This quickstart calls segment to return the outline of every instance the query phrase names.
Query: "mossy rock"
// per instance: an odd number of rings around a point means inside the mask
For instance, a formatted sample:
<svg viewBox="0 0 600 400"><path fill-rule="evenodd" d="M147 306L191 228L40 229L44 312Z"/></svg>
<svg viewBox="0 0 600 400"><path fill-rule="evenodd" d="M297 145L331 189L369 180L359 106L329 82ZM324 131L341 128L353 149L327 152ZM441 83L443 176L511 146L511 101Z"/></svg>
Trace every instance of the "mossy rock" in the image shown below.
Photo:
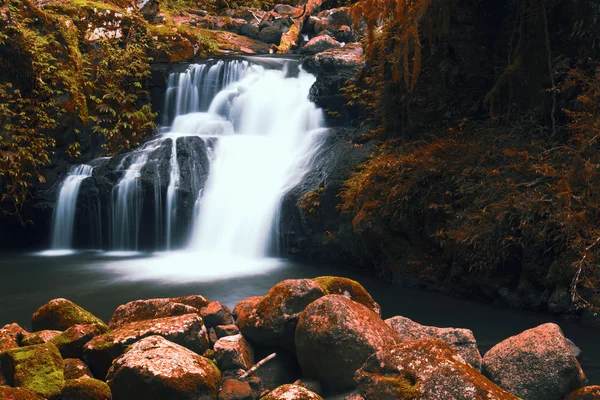
<svg viewBox="0 0 600 400"><path fill-rule="evenodd" d="M381 308L361 284L353 280L344 277L326 276L318 277L313 279L316 283L320 285L327 295L332 294L336 294L343 295L358 303L362 304L376 313L381 316Z"/></svg>
<svg viewBox="0 0 600 400"><path fill-rule="evenodd" d="M11 386L23 387L45 398L53 398L59 395L65 383L63 369L63 360L56 346L50 343L24 347L8 350L0 355L0 365L2 372Z"/></svg>
<svg viewBox="0 0 600 400"><path fill-rule="evenodd" d="M29 346L46 343L58 335L62 333L61 331L57 330L42 330L25 335L21 340L21 346Z"/></svg>
<svg viewBox="0 0 600 400"><path fill-rule="evenodd" d="M64 331L74 325L83 324L81 325L89 324L96 325L104 331L108 331L108 326L100 319L76 304L66 299L60 298L52 300L38 309L32 316L32 326L34 331L45 330L57 330Z"/></svg>
<svg viewBox="0 0 600 400"><path fill-rule="evenodd" d="M81 358L83 355L83 346L93 338L106 332L107 331L97 325L75 325L54 337L49 341L57 346L63 358Z"/></svg>
<svg viewBox="0 0 600 400"><path fill-rule="evenodd" d="M266 395L260 398L262 400L323 400L321 396L301 386L291 384L287 384L279 387L275 389Z"/></svg>
<svg viewBox="0 0 600 400"><path fill-rule="evenodd" d="M84 378L91 378L92 374L88 366L84 362L79 359L72 358L64 359L64 376L65 380L68 380Z"/></svg>
<svg viewBox="0 0 600 400"><path fill-rule="evenodd" d="M43 398L27 389L20 387L15 388L8 386L0 386L0 399L5 400L43 400Z"/></svg>
<svg viewBox="0 0 600 400"><path fill-rule="evenodd" d="M111 400L112 396L110 388L105 382L91 378L81 378L83 379L70 380L66 382L62 392L61 400Z"/></svg>

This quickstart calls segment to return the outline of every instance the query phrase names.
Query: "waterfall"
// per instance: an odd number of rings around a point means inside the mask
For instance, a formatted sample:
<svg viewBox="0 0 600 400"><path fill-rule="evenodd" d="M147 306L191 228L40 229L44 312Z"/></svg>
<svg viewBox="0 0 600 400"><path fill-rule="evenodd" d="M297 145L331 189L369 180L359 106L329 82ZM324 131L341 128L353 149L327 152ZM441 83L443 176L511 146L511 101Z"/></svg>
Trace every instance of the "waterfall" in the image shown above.
<svg viewBox="0 0 600 400"><path fill-rule="evenodd" d="M54 210L52 222L52 239L51 248L54 250L72 250L73 235L77 200L81 183L92 174L93 167L89 165L84 164L77 166L71 167L66 178L61 185L60 188L56 206Z"/></svg>

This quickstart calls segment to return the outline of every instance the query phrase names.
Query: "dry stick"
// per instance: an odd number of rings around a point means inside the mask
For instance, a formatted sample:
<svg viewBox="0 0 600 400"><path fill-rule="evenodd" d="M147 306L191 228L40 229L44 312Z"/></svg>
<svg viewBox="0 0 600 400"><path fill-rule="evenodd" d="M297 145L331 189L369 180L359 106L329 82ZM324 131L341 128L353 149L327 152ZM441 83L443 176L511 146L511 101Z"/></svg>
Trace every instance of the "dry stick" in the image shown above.
<svg viewBox="0 0 600 400"><path fill-rule="evenodd" d="M267 362L276 357L276 353L273 353L260 361L242 375L241 375L239 379L244 379L246 378L257 370L263 365Z"/></svg>

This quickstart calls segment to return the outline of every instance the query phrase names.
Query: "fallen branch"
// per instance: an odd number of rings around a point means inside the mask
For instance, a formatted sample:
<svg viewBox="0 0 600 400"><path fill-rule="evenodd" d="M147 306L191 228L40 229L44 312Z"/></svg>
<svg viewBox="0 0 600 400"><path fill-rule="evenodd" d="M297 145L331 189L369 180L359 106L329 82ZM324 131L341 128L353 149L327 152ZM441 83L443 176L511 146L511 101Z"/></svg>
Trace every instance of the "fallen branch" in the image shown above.
<svg viewBox="0 0 600 400"><path fill-rule="evenodd" d="M244 379L246 378L257 370L263 365L272 359L276 357L276 353L273 353L260 361L247 371L243 374L241 375L239 379Z"/></svg>

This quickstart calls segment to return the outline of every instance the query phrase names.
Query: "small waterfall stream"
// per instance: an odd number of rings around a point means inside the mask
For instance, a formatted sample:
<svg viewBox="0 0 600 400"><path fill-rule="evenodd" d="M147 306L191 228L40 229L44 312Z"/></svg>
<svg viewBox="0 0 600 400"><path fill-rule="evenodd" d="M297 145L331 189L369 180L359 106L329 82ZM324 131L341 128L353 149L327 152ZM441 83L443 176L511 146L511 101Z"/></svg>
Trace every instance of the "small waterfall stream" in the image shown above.
<svg viewBox="0 0 600 400"><path fill-rule="evenodd" d="M188 254L197 252L258 259L266 257L273 242L277 237L278 215L282 196L298 183L309 169L325 132L322 111L308 100L309 90L316 78L301 69L293 61L278 59L223 60L189 67L185 72L170 74L165 99L162 133L132 152L114 161L112 173L120 177L114 185L108 202L109 238L102 241L113 251L136 251L142 248L142 236L150 234L156 250L171 250L183 247ZM61 220L55 220L55 233L58 225L66 231L60 235L72 237L74 228L67 232ZM68 207L75 214L76 197ZM71 242L63 242L66 248L71 248ZM63 189L58 204L63 203Z"/></svg>

